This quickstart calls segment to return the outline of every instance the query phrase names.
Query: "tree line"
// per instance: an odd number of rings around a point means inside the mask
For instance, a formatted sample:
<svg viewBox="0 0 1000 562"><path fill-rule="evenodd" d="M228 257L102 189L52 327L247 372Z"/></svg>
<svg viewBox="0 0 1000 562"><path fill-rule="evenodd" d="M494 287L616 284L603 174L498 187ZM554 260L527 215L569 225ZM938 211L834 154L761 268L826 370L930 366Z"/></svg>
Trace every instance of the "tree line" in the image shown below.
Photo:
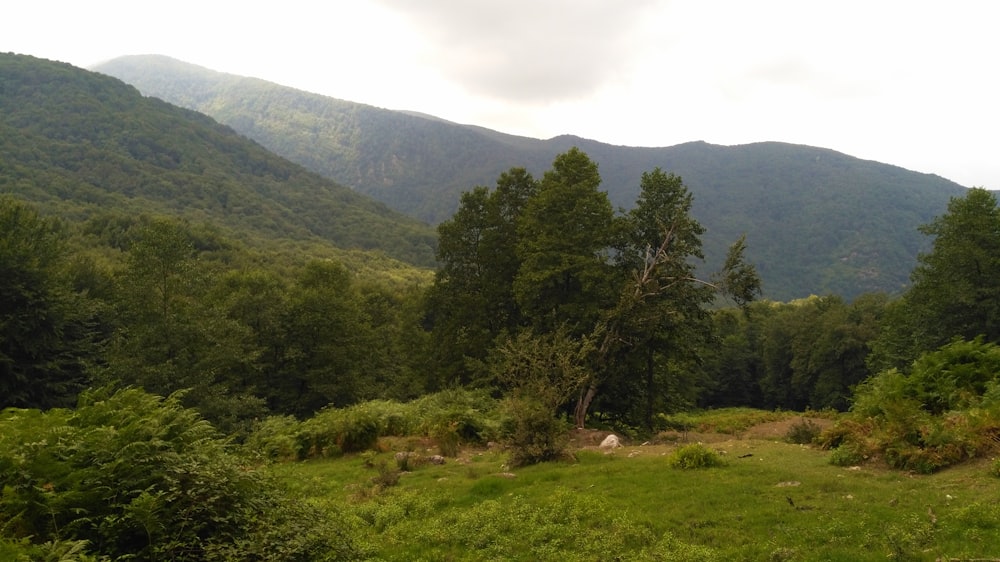
<svg viewBox="0 0 1000 562"><path fill-rule="evenodd" d="M1000 217L994 194L973 188L922 230L934 243L913 271L911 287L900 297L872 293L848 302L834 294L785 303L756 301L760 279L742 256L748 241L736 239L723 269L714 276L698 277L703 227L690 216L692 197L680 178L657 168L642 175L639 198L633 210L616 212L601 189L598 167L579 149L559 155L540 179L517 167L501 174L495 187L475 187L463 195L457 213L439 226L438 270L432 283L401 286L361 279L336 260L266 255L203 225L165 217L109 215L74 224L41 215L29 204L11 197L0 198L0 407L43 408L72 405L83 388L105 385L136 386L164 396L184 389L182 400L224 430L238 433L269 414L307 417L325 406L345 406L374 398L411 399L436 390L458 387L486 388L500 396L523 396L530 408L552 411L576 424L603 422L653 430L658 414L693 407L737 405L792 409L849 408L854 388L876 372L892 368L905 372L917 358L956 339L1000 339L1000 292L997 288L1000 248Z"/></svg>

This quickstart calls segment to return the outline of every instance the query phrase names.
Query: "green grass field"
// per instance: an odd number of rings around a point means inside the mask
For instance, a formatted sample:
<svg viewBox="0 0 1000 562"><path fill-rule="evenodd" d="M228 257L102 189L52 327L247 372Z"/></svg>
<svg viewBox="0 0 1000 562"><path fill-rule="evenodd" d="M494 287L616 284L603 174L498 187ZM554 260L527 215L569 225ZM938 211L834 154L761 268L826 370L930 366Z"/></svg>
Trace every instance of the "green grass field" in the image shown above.
<svg viewBox="0 0 1000 562"><path fill-rule="evenodd" d="M375 560L594 560L844 560L1000 560L1000 480L988 474L988 461L969 463L931 475L916 475L869 466L844 468L829 464L829 452L772 439L728 436L705 445L723 454L723 467L683 470L669 467L668 458L678 445L627 446L608 454L592 449L577 450L574 462L549 463L509 471L502 452L468 450L440 465L425 464L402 474L395 486L379 486L374 480L388 481L397 465L392 451L334 459L273 465L272 472L315 502L341 511L358 540Z"/></svg>

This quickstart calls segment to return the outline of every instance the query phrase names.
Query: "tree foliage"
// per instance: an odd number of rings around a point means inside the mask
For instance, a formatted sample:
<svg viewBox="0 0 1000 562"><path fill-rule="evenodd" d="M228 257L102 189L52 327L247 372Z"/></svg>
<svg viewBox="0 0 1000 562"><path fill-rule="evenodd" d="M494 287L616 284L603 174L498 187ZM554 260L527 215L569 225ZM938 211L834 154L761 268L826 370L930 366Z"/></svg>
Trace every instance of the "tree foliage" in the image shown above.
<svg viewBox="0 0 1000 562"><path fill-rule="evenodd" d="M42 217L31 207L6 197L0 197L0 406L45 408L71 405L77 393L89 383L88 364L96 358L96 309L85 297L74 290L73 280L64 265L69 255L65 230L59 221Z"/></svg>
<svg viewBox="0 0 1000 562"><path fill-rule="evenodd" d="M871 374L867 364L871 351L871 342L877 337L888 302L886 295L872 294L848 303L836 296L812 297L787 303L762 302L753 304L745 310L725 309L714 312L713 338L708 340L708 348L701 350L704 391L698 403L705 406L744 406L801 410L808 408L818 410L830 408L843 411L849 407L855 386Z"/></svg>
<svg viewBox="0 0 1000 562"><path fill-rule="evenodd" d="M706 257L703 276L722 267L729 244L744 233L752 243L746 257L759 268L768 299L783 301L817 295L837 294L850 301L867 292L899 293L906 285L917 254L927 247L914 230L945 209L949 196L962 194L964 188L943 178L815 147L773 142L723 146L696 141L668 147L623 147L565 135L542 141L317 95L266 82L208 70L161 56L118 57L96 68L138 87L143 93L208 114L288 159L352 187L410 215L436 224L452 216L462 192L474 185L488 185L514 161L539 177L557 155L577 145L601 166L602 185L614 207L631 208L638 194L637 173L659 166L683 177L697 198L692 213L708 230L703 240Z"/></svg>
<svg viewBox="0 0 1000 562"><path fill-rule="evenodd" d="M429 298L429 314L434 325L432 334L433 348L442 384L458 383L469 384L485 376L483 362L493 342L500 334L516 330L523 322L521 309L515 299L512 285L522 263L516 253L518 244L518 224L527 202L537 192L537 181L523 169L515 168L500 175L494 190L478 187L462 195L460 208L450 220L438 226L439 242L437 257L441 264Z"/></svg>
<svg viewBox="0 0 1000 562"><path fill-rule="evenodd" d="M664 403L661 397L670 390L670 370L678 370L694 359L699 339L707 336L707 308L721 291L731 290L742 303L760 292L755 270L743 261L743 241L736 243L721 282L700 279L695 271L701 255L700 237L705 230L690 216L692 198L680 178L659 169L643 174L640 200L632 211L616 217L604 192L600 191L601 178L595 163L577 147L558 156L535 190L529 181L514 182L524 188L510 191L510 179L526 177L520 169L504 175L493 193L479 187L465 195L454 220L441 224L441 269L431 293L439 300L432 309L433 330L440 342L459 342L457 362L482 358L489 349L525 336L543 338L558 333L590 351L576 356L577 368L586 375L577 387L574 423L582 427L594 398L603 390L605 411L651 423L654 408ZM489 220L495 200L512 193L518 194L503 220ZM622 404L643 396L642 413ZM641 385L636 382L635 372L642 372ZM495 301L487 305L487 295L494 295ZM493 380L504 378L494 371Z"/></svg>
<svg viewBox="0 0 1000 562"><path fill-rule="evenodd" d="M596 165L580 149L574 148L554 159L552 169L543 176L536 196L529 199L517 227L518 236L516 250L520 265L513 286L515 298L531 326L543 331L551 331L564 323L579 334L589 330L599 317L601 309L608 305L613 290L608 252L612 244L613 210L606 194L599 190L601 179Z"/></svg>
<svg viewBox="0 0 1000 562"><path fill-rule="evenodd" d="M994 194L982 188L973 188L962 197L952 198L946 213L921 228L922 233L933 237L933 248L919 256L919 262L912 274L912 283L877 344L876 368L896 367L904 370L921 354L940 347L955 337L972 339L982 335L987 342L1000 342L1000 211Z"/></svg>

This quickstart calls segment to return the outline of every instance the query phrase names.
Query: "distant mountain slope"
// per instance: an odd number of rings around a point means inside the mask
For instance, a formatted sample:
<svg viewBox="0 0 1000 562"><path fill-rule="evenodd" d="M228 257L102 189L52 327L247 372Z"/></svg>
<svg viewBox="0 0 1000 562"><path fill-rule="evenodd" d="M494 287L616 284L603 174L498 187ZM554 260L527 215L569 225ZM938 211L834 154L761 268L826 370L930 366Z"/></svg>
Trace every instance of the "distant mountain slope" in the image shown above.
<svg viewBox="0 0 1000 562"><path fill-rule="evenodd" d="M767 297L783 300L815 294L835 293L850 298L866 291L896 291L906 284L918 251L928 243L916 228L945 211L949 197L962 194L965 188L942 178L853 157L825 149L771 142L729 147L696 142L661 148L621 147L568 135L540 141L407 112L392 111L307 93L260 80L220 73L158 55L117 58L95 69L136 85L143 93L207 113L287 158L381 200L396 209L431 222L443 221L455 211L460 193L476 185L492 185L501 171L521 165L537 175L549 167L555 155L577 145L599 164L604 186L615 206L630 207L637 196L640 174L657 166L682 176L695 197L694 214L706 227L705 248L709 268L720 264L726 245L742 233L748 234L748 256L761 271Z"/></svg>
<svg viewBox="0 0 1000 562"><path fill-rule="evenodd" d="M145 96L117 79L64 64L18 55L0 54L0 192L8 192L62 214L87 215L107 208L128 212L166 213L224 226L241 235L302 240L322 239L344 249L379 250L392 257L424 266L432 265L435 234L430 227L273 154L255 142L204 115Z"/></svg>

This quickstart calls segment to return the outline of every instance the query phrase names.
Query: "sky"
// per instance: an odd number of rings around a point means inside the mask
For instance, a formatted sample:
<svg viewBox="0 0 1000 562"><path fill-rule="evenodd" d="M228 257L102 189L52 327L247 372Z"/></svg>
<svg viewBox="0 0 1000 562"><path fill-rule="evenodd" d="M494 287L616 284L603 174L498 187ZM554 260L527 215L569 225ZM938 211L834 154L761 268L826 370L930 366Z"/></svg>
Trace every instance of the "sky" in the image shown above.
<svg viewBox="0 0 1000 562"><path fill-rule="evenodd" d="M1000 34L996 30L1000 5L986 0L752 0L270 0L146 0L31 0L4 7L0 26L0 51L28 54L85 68L122 55L161 54L219 71L260 78L315 93L390 109L417 111L453 121L536 138L571 134L612 144L632 146L668 146L699 140L724 145L777 141L816 146L947 178L963 185L1000 189Z"/></svg>

